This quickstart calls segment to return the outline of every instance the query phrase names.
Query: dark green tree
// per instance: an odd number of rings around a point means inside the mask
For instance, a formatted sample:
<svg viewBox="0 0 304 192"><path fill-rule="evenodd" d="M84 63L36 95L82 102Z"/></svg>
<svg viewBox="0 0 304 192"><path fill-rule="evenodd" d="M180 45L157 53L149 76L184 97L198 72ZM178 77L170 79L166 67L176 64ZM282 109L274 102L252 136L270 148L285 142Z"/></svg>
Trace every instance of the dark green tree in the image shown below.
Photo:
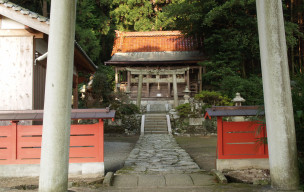
<svg viewBox="0 0 304 192"><path fill-rule="evenodd" d="M163 25L160 20L159 17L162 11L163 7L169 4L171 0L113 0L110 14L113 20L112 21L115 25L118 30L123 31L142 31L161 30Z"/></svg>

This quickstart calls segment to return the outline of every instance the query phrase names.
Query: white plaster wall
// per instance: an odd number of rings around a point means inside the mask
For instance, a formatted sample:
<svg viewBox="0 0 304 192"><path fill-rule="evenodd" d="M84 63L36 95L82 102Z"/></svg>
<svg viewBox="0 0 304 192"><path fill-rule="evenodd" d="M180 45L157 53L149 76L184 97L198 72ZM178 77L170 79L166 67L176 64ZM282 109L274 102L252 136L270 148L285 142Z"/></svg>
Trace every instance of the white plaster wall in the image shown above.
<svg viewBox="0 0 304 192"><path fill-rule="evenodd" d="M0 100L0 110L21 110L32 109L32 94L33 76L32 78L33 70L33 37L0 37L0 91L1 95Z"/></svg>
<svg viewBox="0 0 304 192"><path fill-rule="evenodd" d="M2 16L2 19L0 21L1 23L0 24L1 28L0 29L25 29L25 26L22 24L10 19L6 17Z"/></svg>

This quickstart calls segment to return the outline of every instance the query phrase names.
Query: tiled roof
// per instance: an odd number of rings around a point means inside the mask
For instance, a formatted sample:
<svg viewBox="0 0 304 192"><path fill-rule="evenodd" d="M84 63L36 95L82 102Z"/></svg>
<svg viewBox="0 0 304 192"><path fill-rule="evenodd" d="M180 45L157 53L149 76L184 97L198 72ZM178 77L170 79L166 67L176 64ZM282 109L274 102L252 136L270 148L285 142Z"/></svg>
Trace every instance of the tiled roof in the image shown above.
<svg viewBox="0 0 304 192"><path fill-rule="evenodd" d="M47 22L45 23L49 24L49 19L46 17L40 15L27 9L22 7L7 0L0 0L0 4L2 4L6 7L8 8L12 8L15 11L22 13L23 15L27 15L29 17L33 19L36 19L41 22Z"/></svg>
<svg viewBox="0 0 304 192"><path fill-rule="evenodd" d="M262 106L213 106L212 108L208 108L206 109L207 115L206 113L205 118L208 116L211 117L216 117L235 116L249 116L264 115L264 107Z"/></svg>
<svg viewBox="0 0 304 192"><path fill-rule="evenodd" d="M179 31L163 31L141 32L124 32L116 31L116 37L114 43L112 54L113 56L115 53L138 52L152 52L175 51L197 51L202 45L202 39L199 38L187 37Z"/></svg>

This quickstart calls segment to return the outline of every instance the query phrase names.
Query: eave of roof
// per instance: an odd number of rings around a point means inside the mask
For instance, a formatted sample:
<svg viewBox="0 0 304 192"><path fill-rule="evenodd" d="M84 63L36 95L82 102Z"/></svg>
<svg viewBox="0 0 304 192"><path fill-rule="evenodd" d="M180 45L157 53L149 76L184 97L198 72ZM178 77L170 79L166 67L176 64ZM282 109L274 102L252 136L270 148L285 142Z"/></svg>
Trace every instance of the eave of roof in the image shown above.
<svg viewBox="0 0 304 192"><path fill-rule="evenodd" d="M43 110L7 110L3 111L4 110L0 111L0 121L17 120L42 120L43 118ZM71 119L111 119L115 117L115 110L103 109L72 109L71 112Z"/></svg>
<svg viewBox="0 0 304 192"><path fill-rule="evenodd" d="M50 20L47 18L15 4L7 0L0 0L0 14L6 17L16 21L46 34L49 35L49 28ZM91 66L89 66L89 70L92 72L94 69L96 72L97 68L98 68L85 52L77 42L75 40L75 47L79 50L83 57L87 59L87 60Z"/></svg>
<svg viewBox="0 0 304 192"><path fill-rule="evenodd" d="M124 32L118 31L116 30L117 37L141 37L158 36L179 36L183 35L181 31L156 31L140 32Z"/></svg>
<svg viewBox="0 0 304 192"><path fill-rule="evenodd" d="M117 53L112 56L111 60L110 60L104 63L107 65L114 65L133 64L159 64L164 63L168 64L189 63L197 63L204 60L204 56L201 52L197 51L169 51L167 52L135 52L121 53Z"/></svg>

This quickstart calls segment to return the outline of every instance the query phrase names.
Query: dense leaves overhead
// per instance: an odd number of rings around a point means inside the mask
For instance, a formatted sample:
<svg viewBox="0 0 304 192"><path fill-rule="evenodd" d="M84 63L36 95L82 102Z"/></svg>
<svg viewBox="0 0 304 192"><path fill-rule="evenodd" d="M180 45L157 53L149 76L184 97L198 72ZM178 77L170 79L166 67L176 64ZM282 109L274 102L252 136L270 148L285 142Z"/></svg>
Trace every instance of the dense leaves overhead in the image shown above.
<svg viewBox="0 0 304 192"><path fill-rule="evenodd" d="M110 14L113 22L118 30L123 31L144 31L159 30L162 28L162 24L158 18L162 11L163 7L171 2L168 0L113 0L112 3L111 10Z"/></svg>

